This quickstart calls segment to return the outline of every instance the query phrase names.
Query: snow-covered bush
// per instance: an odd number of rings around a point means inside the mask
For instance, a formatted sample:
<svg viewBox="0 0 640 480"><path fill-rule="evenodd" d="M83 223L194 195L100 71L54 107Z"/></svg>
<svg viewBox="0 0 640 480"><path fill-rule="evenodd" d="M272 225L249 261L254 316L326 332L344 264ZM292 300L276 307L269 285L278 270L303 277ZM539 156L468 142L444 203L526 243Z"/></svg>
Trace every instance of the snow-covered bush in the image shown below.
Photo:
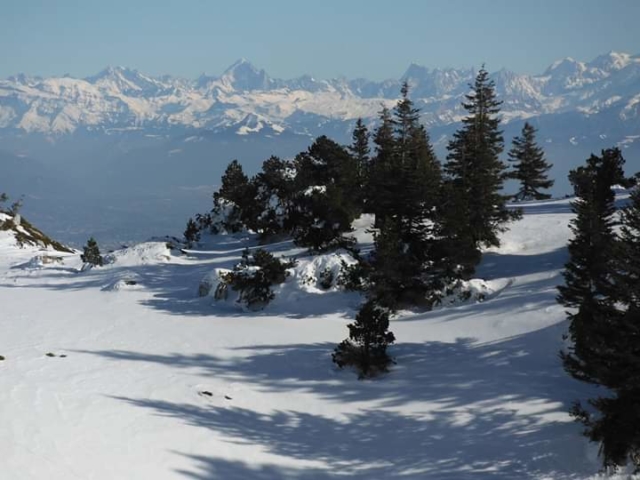
<svg viewBox="0 0 640 480"><path fill-rule="evenodd" d="M255 310L264 308L275 296L271 288L274 285L283 283L288 275L288 269L295 265L294 261L283 261L264 249L258 249L251 253L247 250L243 251L242 261L231 271L221 274L222 281L217 286L214 294L217 300L227 298L229 288L239 293L237 302L245 305L250 309Z"/></svg>
<svg viewBox="0 0 640 480"><path fill-rule="evenodd" d="M84 252L81 256L81 260L86 264L93 266L102 266L104 262L103 258L101 254L96 240L92 237L91 237L84 248Z"/></svg>

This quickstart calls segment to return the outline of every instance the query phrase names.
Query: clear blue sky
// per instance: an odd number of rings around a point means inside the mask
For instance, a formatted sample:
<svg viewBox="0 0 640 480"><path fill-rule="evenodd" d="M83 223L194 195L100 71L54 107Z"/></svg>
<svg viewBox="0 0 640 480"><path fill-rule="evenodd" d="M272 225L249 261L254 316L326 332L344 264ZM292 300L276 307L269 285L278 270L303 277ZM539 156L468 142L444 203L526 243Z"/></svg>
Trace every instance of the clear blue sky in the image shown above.
<svg viewBox="0 0 640 480"><path fill-rule="evenodd" d="M275 77L290 78L306 73L322 78L341 76L379 79L399 77L412 61L431 68L471 66L485 62L489 71L505 67L521 73L540 73L554 60L568 56L585 61L611 50L640 54L640 0L315 0L224 0L4 0L0 6L0 77L16 74L89 76L109 65L124 65L155 75L167 73L192 78L202 73L217 75L242 56Z"/></svg>

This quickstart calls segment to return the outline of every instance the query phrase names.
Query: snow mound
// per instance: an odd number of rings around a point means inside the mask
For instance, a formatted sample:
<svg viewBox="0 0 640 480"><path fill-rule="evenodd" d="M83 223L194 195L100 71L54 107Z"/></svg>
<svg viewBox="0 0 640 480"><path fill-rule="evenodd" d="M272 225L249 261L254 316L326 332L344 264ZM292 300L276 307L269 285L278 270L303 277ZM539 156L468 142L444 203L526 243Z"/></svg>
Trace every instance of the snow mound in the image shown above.
<svg viewBox="0 0 640 480"><path fill-rule="evenodd" d="M494 297L510 286L514 282L510 279L506 279L502 278L500 279L488 281L480 279L472 279L465 281L461 280L457 282L451 287L448 288L446 293L437 304L438 307L448 307L472 303L479 303Z"/></svg>
<svg viewBox="0 0 640 480"><path fill-rule="evenodd" d="M105 264L115 264L119 266L128 266L149 265L171 262L172 252L166 242L146 242L119 250L105 255Z"/></svg>
<svg viewBox="0 0 640 480"><path fill-rule="evenodd" d="M200 282L198 289L198 296L203 297L210 296L215 298L219 285L224 282L223 277L227 274L231 272L231 270L222 268L216 268L211 272L204 277Z"/></svg>
<svg viewBox="0 0 640 480"><path fill-rule="evenodd" d="M43 255L37 255L33 257L28 261L24 263L16 266L17 268L28 269L38 269L43 268L50 265L59 265L64 263L64 259L60 256L48 255L41 254Z"/></svg>
<svg viewBox="0 0 640 480"><path fill-rule="evenodd" d="M338 251L332 253L311 257L311 259L303 259L299 260L298 265L294 268L292 277L296 280L299 289L304 292L317 294L339 289L337 281L340 275L343 263L349 266L357 263L356 259L348 252L344 251Z"/></svg>
<svg viewBox="0 0 640 480"><path fill-rule="evenodd" d="M141 288L141 279L139 275L134 272L130 271L124 271L115 276L109 283L102 288L103 291L137 290Z"/></svg>

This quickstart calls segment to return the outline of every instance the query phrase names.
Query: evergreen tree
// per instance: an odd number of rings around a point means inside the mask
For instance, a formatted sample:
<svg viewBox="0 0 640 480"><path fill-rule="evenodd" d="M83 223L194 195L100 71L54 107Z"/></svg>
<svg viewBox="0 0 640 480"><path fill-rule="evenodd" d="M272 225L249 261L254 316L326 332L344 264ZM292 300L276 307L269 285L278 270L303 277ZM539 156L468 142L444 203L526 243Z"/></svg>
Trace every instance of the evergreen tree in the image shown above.
<svg viewBox="0 0 640 480"><path fill-rule="evenodd" d="M617 253L618 262L617 269L616 285L621 299L626 305L640 309L640 187L636 187L632 192L629 200L629 204L621 210L621 219L620 240Z"/></svg>
<svg viewBox="0 0 640 480"><path fill-rule="evenodd" d="M258 173L252 183L256 193L254 203L255 214L251 215L253 222L248 222L248 226L254 230L260 232L263 239L284 233L290 233L293 229L295 220L294 209L296 190L295 192L294 168L291 162L283 160L276 156L272 156L263 163L261 172Z"/></svg>
<svg viewBox="0 0 640 480"><path fill-rule="evenodd" d="M465 251L451 252L454 257L448 259L449 263L461 266L459 270L471 274L474 270L477 263L467 263L472 259L480 259L479 249L483 246L499 246L498 234L503 230L506 222L519 218L520 212L507 210L506 205L507 197L501 193L505 177L506 165L498 158L504 148L499 115L501 102L496 98L494 81L490 80L488 72L483 67L478 73L463 106L468 113L462 122L462 126L454 135L448 146L447 162L444 167L447 197L441 202L439 220L444 226L440 231L441 241L452 242L477 251L472 255ZM451 215L464 215L464 218L450 218Z"/></svg>
<svg viewBox="0 0 640 480"><path fill-rule="evenodd" d="M354 159L345 148L325 136L321 136L310 146L308 150L297 155L294 163L296 170L296 212L294 237L299 245L307 246L314 250L322 250L344 245L342 234L351 230L351 223L360 213L358 198L353 194L357 189L358 182L357 165Z"/></svg>
<svg viewBox="0 0 640 480"><path fill-rule="evenodd" d="M401 88L401 98L394 110L395 140L396 151L394 164L395 174L400 180L389 214L399 219L400 236L418 256L428 250L426 242L429 233L428 222L433 219L441 180L440 165L430 144L428 135L423 125L419 123L419 111L409 98L409 87L406 81Z"/></svg>
<svg viewBox="0 0 640 480"><path fill-rule="evenodd" d="M375 214L375 226L378 228L382 227L382 222L393 215L392 208L401 184L395 162L395 145L393 121L390 111L385 107L380 113L380 124L374 132L373 139L375 146L375 155L371 160L368 186L366 190L366 201L369 212Z"/></svg>
<svg viewBox="0 0 640 480"><path fill-rule="evenodd" d="M196 222L191 218L187 222L186 228L183 234L189 248L195 243L197 243L200 239L200 230Z"/></svg>
<svg viewBox="0 0 640 480"><path fill-rule="evenodd" d="M370 296L387 308L396 308L401 303L419 304L424 302L428 287L428 272L432 267L433 228L441 181L440 165L430 144L428 134L419 121L419 112L409 97L409 86L405 81L401 90L401 97L393 111L383 110L381 114L381 123L374 135L376 154L373 159L370 179L369 200L376 218L375 251L371 265Z"/></svg>
<svg viewBox="0 0 640 480"><path fill-rule="evenodd" d="M96 266L103 266L103 258L101 254L96 240L92 237L91 237L84 248L84 252L81 256L81 259L84 263Z"/></svg>
<svg viewBox="0 0 640 480"><path fill-rule="evenodd" d="M638 246L635 197L622 216L624 224L620 240L615 233L615 197L612 186L626 183L622 168L624 161L618 149L603 150L601 157L591 155L586 165L570 172L570 179L578 199L572 206L576 216L571 225L574 236L569 245L570 260L566 266L564 274L566 285L559 287L559 302L573 309L567 314L570 320L569 335L573 343L568 352L560 352L568 374L580 380L604 386L613 391L614 397L598 398L588 401L598 412L598 416L592 415L577 402L572 409L572 415L586 426L585 433L591 440L600 442L603 463L606 468L615 468L626 463L629 457L633 458L637 468L640 468L640 432L638 428L640 417L640 312L636 303L638 296L637 285L638 251L632 252ZM633 254L627 259L626 252Z"/></svg>
<svg viewBox="0 0 640 480"><path fill-rule="evenodd" d="M332 356L332 360L341 368L348 365L354 366L360 373L361 378L373 376L378 373L386 371L392 360L387 353L387 347L395 341L394 334L388 330L389 326L389 311L379 307L372 301L368 301L362 306L353 323L348 325L349 331L349 338L338 345Z"/></svg>
<svg viewBox="0 0 640 480"><path fill-rule="evenodd" d="M515 170L510 175L510 177L519 180L521 185L519 192L515 196L515 200L536 200L549 199L551 195L540 192L541 189L546 189L551 188L554 181L547 178L547 172L551 169L551 165L545 161L543 150L535 142L536 129L526 121L520 137L514 137L512 147L508 154L511 161L516 162L514 166Z"/></svg>
<svg viewBox="0 0 640 480"><path fill-rule="evenodd" d="M367 128L364 124L361 118L358 118L352 136L352 143L349 147L350 152L355 161L355 165L357 170L357 184L358 190L352 194L357 196L359 206L361 211L365 211L365 190L368 183L370 155L369 138L370 136Z"/></svg>
<svg viewBox="0 0 640 480"><path fill-rule="evenodd" d="M603 374L602 356L608 348L610 326L620 314L616 306L617 298L617 288L614 281L616 241L614 230L615 195L611 187L619 183L624 177L622 169L624 161L618 149L603 151L601 157L591 155L586 165L570 172L569 178L578 200L571 204L576 217L570 224L574 237L569 243L570 260L565 266L564 276L566 285L559 287L559 302L575 310L568 313L570 322L569 333L573 346L568 353L562 353L565 368L571 375L580 380L601 384Z"/></svg>
<svg viewBox="0 0 640 480"><path fill-rule="evenodd" d="M219 190L214 193L214 204L220 198L231 201L241 209L245 206L248 200L249 178L244 174L242 166L237 160L233 160L227 167L221 179L221 186Z"/></svg>

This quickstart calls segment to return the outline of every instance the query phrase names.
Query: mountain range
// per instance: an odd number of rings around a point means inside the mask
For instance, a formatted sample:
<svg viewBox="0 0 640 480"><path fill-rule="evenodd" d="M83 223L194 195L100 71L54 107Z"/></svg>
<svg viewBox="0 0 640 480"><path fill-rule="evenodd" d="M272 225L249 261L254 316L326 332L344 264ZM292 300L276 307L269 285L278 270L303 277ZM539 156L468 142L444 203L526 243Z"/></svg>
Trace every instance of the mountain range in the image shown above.
<svg viewBox="0 0 640 480"><path fill-rule="evenodd" d="M411 87L411 96L421 110L423 122L430 129L456 124L464 114L461 103L475 74L474 69L430 69L412 63L399 79L377 82L364 79L349 80L345 78L319 80L307 75L291 80L274 79L242 58L219 76L201 76L195 81L169 76L154 77L125 67L110 67L93 76L81 79L68 76L43 78L19 74L0 81L0 130L59 136L82 131L112 133L139 131L151 134L193 131L230 132L240 135L280 135L284 132L315 136L331 131L347 131L358 116L373 122L382 106L393 106L399 95L401 83L407 80ZM504 69L491 74L503 103L502 111L504 123L553 115L572 115L583 122L595 117L615 123L597 134L611 136L614 142L633 142L640 126L640 55L611 52L586 63L569 58L555 62L539 75L518 74Z"/></svg>

